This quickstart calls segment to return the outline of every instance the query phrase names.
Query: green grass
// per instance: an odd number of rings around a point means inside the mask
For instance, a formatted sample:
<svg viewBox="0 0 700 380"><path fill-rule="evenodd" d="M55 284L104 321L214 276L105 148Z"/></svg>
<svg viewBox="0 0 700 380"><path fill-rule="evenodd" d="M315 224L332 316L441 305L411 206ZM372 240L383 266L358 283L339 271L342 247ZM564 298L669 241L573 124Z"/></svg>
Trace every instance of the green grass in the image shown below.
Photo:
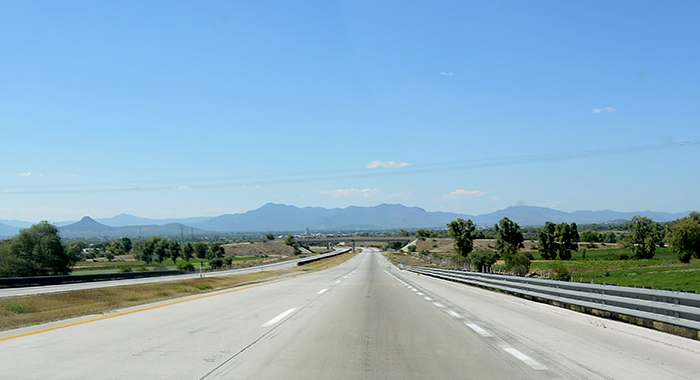
<svg viewBox="0 0 700 380"><path fill-rule="evenodd" d="M700 260L696 259L687 264L680 263L674 253L668 248L658 248L653 259L643 260L619 260L619 254L625 253L631 256L631 251L626 249L610 249L587 251L585 260L581 259L582 251L574 252L572 261L548 260L550 261L541 260L533 261L530 268L531 272L541 273L546 277L553 272L556 265L564 265L571 273L574 281L592 282L598 284L609 284L633 287L639 287L688 292L700 292Z"/></svg>
<svg viewBox="0 0 700 380"><path fill-rule="evenodd" d="M633 269L615 270L595 271L573 274L573 281L592 282L598 284L609 284L632 287L640 287L675 291L696 292L700 291L700 264L674 267L637 268Z"/></svg>

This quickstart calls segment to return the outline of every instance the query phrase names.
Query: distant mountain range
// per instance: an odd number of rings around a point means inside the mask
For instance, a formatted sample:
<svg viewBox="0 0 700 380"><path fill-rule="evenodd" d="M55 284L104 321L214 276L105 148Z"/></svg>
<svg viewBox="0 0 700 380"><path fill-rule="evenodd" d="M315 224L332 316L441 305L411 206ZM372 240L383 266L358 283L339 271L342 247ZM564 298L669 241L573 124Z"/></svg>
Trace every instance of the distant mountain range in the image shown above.
<svg viewBox="0 0 700 380"><path fill-rule="evenodd" d="M596 211L578 211L570 213L543 207L527 206L514 206L488 214L470 215L442 212L430 212L418 207L409 207L398 204L383 204L372 207L355 207L328 209L320 207L308 207L300 208L288 205L269 203L260 208L239 214L227 214L215 217L203 217L172 219L155 219L141 218L127 214L121 214L111 218L94 220L87 216L78 222L67 222L57 223L63 236L74 238L94 236L173 236L181 233L232 232L300 231L307 228L317 231L340 231L409 228L428 228L445 227L448 222L459 218L470 219L479 226L492 226L505 216L523 226L544 225L546 221L585 224L613 222L619 223L638 215L648 217L660 222L666 222L687 216L689 212L675 214L649 211L635 212L617 212L608 210ZM8 237L16 235L20 229L29 227L32 223L14 220L0 220L0 236Z"/></svg>

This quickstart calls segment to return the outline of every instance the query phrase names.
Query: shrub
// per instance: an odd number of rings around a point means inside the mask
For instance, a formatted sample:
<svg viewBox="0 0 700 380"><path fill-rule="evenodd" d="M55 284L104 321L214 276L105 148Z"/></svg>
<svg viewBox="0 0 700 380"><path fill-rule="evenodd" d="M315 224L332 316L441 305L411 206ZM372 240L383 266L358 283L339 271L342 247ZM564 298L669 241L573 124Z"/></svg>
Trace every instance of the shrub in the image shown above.
<svg viewBox="0 0 700 380"><path fill-rule="evenodd" d="M209 265L210 267L215 269L217 268L221 268L223 265L223 261L222 259L217 257L210 260L209 261Z"/></svg>
<svg viewBox="0 0 700 380"><path fill-rule="evenodd" d="M124 266L120 268L120 272L124 273L128 272L132 272L132 267L130 266Z"/></svg>
<svg viewBox="0 0 700 380"><path fill-rule="evenodd" d="M194 266L192 263L188 262L181 262L177 264L177 266L178 270L192 272L194 272Z"/></svg>
<svg viewBox="0 0 700 380"><path fill-rule="evenodd" d="M227 266L231 266L233 261L233 258L231 257L226 257L225 259L224 257L224 262Z"/></svg>
<svg viewBox="0 0 700 380"><path fill-rule="evenodd" d="M627 260L631 257L625 252L623 252L619 254L618 257L619 260Z"/></svg>
<svg viewBox="0 0 700 380"><path fill-rule="evenodd" d="M567 281L571 278L571 274L566 266L559 264L558 264L553 268L554 274L554 280Z"/></svg>
<svg viewBox="0 0 700 380"><path fill-rule="evenodd" d="M467 259L475 269L482 272L482 268L492 266L497 260L498 256L496 253L488 251L473 251L468 254Z"/></svg>

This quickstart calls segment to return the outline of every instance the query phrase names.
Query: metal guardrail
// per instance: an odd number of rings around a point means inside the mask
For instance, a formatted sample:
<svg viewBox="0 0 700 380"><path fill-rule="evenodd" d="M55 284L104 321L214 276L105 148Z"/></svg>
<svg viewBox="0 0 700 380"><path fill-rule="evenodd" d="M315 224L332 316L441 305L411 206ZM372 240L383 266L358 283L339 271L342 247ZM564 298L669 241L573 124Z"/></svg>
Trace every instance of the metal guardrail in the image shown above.
<svg viewBox="0 0 700 380"><path fill-rule="evenodd" d="M168 271L123 272L106 274L76 275L43 276L29 277L0 278L0 289L5 288L11 288L35 286L58 285L62 284L104 281L166 276L186 274L191 272L174 270ZM296 265L300 266L327 258L336 256L350 251L350 249L339 251L335 251L328 254L323 254L303 259L298 259Z"/></svg>
<svg viewBox="0 0 700 380"><path fill-rule="evenodd" d="M163 276L178 275L188 273L177 270L172 270L170 271L157 271L129 272L105 274L79 275L40 276L32 277L4 278L0 278L0 288L56 285L60 284L103 281Z"/></svg>
<svg viewBox="0 0 700 380"><path fill-rule="evenodd" d="M331 257L332 257L349 252L352 249L347 249L345 250L332 252L327 254L322 254L303 260L299 261L296 266L301 266L307 264L324 259Z"/></svg>
<svg viewBox="0 0 700 380"><path fill-rule="evenodd" d="M638 318L686 328L700 332L700 294L595 284L581 283L483 273L399 265L402 269L442 279L483 287L495 289L537 299Z"/></svg>

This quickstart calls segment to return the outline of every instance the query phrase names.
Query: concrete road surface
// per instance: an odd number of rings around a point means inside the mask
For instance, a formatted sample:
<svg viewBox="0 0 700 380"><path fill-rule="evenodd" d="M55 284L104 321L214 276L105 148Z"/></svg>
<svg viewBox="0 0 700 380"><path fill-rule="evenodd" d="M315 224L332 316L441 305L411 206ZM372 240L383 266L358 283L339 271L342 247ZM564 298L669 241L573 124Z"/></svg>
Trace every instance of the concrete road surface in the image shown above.
<svg viewBox="0 0 700 380"><path fill-rule="evenodd" d="M508 296L399 271L376 252L370 249L340 267L302 277L202 296L125 311L107 316L87 318L0 333L0 379L696 379L700 373L700 342L585 315Z"/></svg>

